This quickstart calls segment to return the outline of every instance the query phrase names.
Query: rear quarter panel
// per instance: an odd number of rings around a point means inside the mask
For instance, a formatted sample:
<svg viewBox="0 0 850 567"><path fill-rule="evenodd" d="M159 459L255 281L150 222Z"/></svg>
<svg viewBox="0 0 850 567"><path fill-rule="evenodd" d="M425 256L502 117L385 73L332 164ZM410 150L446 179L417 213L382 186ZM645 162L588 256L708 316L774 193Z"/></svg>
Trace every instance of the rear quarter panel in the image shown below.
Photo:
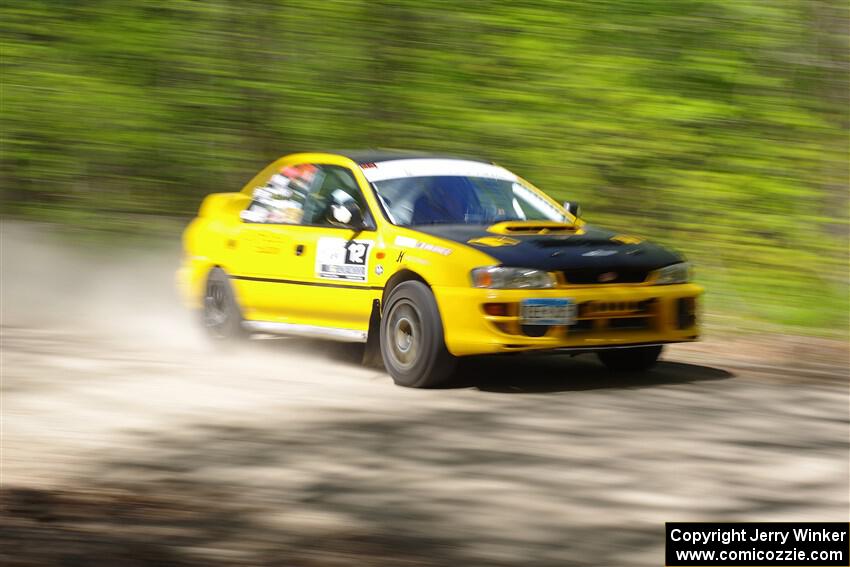
<svg viewBox="0 0 850 567"><path fill-rule="evenodd" d="M202 203L197 217L192 220L183 233L184 257L178 275L178 286L184 301L191 308L201 308L207 276L212 268L220 266L227 270L234 253L230 244L238 235L240 211L246 208L250 202L250 196L239 193L220 193L207 196Z"/></svg>

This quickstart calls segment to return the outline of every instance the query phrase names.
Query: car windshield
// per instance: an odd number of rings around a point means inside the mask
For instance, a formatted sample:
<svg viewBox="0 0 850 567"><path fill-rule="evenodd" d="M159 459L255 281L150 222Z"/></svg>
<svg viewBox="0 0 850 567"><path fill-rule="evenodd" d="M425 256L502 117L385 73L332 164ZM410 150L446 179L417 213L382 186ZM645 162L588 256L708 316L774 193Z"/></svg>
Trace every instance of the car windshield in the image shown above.
<svg viewBox="0 0 850 567"><path fill-rule="evenodd" d="M569 222L562 212L533 190L515 180L459 175L403 177L377 181L373 184L391 222L401 226L437 224L489 224L504 221L542 220L560 222Z"/></svg>

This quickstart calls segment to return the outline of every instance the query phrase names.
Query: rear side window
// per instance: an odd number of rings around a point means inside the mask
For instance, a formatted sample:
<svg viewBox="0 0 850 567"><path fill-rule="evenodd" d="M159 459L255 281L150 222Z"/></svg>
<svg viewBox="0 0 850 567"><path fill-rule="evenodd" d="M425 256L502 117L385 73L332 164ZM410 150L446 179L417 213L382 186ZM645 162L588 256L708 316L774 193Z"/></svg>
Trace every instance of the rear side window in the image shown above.
<svg viewBox="0 0 850 567"><path fill-rule="evenodd" d="M313 164L299 164L283 167L269 178L264 185L256 187L253 192L251 205L241 214L242 219L247 222L278 224L302 224L308 196L319 180L319 168Z"/></svg>

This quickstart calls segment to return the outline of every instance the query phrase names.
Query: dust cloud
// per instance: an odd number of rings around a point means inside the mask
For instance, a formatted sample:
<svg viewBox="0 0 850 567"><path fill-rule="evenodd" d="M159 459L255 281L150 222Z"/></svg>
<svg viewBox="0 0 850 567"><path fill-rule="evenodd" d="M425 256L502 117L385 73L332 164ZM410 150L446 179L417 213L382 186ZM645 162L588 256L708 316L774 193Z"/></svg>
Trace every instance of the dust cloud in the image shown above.
<svg viewBox="0 0 850 567"><path fill-rule="evenodd" d="M224 347L226 357L248 353L247 358L255 362L271 362L275 368L288 365L298 368L306 359L319 355L348 359L356 355L355 349L338 348L319 342L295 341L262 337L275 343L274 347L257 342L239 347L226 347L206 337L198 313L185 308L177 289L176 274L181 258L180 231L175 229L171 239L155 238L147 242L136 237L124 242L58 228L48 224L23 223L4 220L2 227L3 299L2 323L5 327L41 330L79 337L92 337L117 345L194 358L199 362L221 353ZM281 344L290 342L298 346L278 348Z"/></svg>
<svg viewBox="0 0 850 567"><path fill-rule="evenodd" d="M204 346L204 337L178 299L174 277L180 260L179 235L171 246L158 240L153 246L145 246L143 242L125 243L85 240L87 235L60 230L50 225L4 221L2 227L3 289L3 325L17 327L42 327L70 333L106 335L119 342L147 341L150 346L196 350Z"/></svg>

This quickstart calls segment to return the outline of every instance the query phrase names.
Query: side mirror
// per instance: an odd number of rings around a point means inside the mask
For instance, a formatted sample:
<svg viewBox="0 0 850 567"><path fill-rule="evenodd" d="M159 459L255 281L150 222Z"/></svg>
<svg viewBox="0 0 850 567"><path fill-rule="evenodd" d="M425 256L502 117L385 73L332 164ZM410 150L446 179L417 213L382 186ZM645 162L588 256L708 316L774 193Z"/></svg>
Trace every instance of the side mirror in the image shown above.
<svg viewBox="0 0 850 567"><path fill-rule="evenodd" d="M565 201L562 206L571 214L577 218L581 217L582 212L581 207L577 202L573 202Z"/></svg>
<svg viewBox="0 0 850 567"><path fill-rule="evenodd" d="M329 208L328 221L332 224L336 226L358 230L364 227L363 213L356 201L343 191L339 190L333 192L331 196L331 202Z"/></svg>

